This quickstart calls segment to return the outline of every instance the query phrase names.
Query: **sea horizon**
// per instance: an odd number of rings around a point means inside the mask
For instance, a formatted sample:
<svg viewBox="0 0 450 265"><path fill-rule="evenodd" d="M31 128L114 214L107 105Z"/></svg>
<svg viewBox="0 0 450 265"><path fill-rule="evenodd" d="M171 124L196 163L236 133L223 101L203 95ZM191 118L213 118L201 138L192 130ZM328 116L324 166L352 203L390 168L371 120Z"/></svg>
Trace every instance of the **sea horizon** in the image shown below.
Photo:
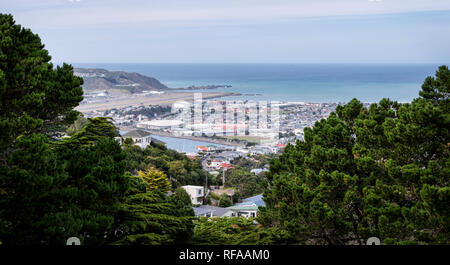
<svg viewBox="0 0 450 265"><path fill-rule="evenodd" d="M377 102L383 98L387 98L401 102L408 102L417 97L422 84L426 77L433 75L441 64L416 64L340 63L310 63L170 63L72 63L73 67L94 68L101 68L111 71L135 72L155 78L170 88L179 88L191 86L218 85L230 85L232 87L203 90L189 90L193 92L214 91L239 93L243 95L223 98L229 100L264 100L288 102L312 102L316 103L347 102L354 98L367 103Z"/></svg>

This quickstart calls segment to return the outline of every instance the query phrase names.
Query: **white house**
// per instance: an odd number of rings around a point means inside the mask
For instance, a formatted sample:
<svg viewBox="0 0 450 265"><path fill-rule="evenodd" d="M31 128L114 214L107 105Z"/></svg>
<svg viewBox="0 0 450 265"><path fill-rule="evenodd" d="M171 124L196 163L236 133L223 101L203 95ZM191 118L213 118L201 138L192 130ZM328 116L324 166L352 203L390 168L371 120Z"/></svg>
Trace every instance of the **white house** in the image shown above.
<svg viewBox="0 0 450 265"><path fill-rule="evenodd" d="M227 209L231 210L233 213L230 215L233 217L246 217L244 218L256 217L258 212L258 206L254 204L250 204L246 205L236 205L228 207Z"/></svg>
<svg viewBox="0 0 450 265"><path fill-rule="evenodd" d="M253 169L252 168L251 173L255 173L253 174L258 175L262 172L269 172L269 169L265 168L255 168L257 169Z"/></svg>
<svg viewBox="0 0 450 265"><path fill-rule="evenodd" d="M230 164L230 162L224 159L221 159L217 158L213 160L212 159L210 166L217 169L221 168L221 165L224 164Z"/></svg>
<svg viewBox="0 0 450 265"><path fill-rule="evenodd" d="M186 190L186 191L189 195L191 199L192 204L195 205L202 204L202 200L204 196L204 190L202 186L200 186L187 185L181 187Z"/></svg>
<svg viewBox="0 0 450 265"><path fill-rule="evenodd" d="M150 144L152 140L151 137L151 133L148 132L143 130L137 129L139 130L133 130L126 133L121 136L125 139L127 138L131 138L135 144L141 147L141 148L145 148Z"/></svg>

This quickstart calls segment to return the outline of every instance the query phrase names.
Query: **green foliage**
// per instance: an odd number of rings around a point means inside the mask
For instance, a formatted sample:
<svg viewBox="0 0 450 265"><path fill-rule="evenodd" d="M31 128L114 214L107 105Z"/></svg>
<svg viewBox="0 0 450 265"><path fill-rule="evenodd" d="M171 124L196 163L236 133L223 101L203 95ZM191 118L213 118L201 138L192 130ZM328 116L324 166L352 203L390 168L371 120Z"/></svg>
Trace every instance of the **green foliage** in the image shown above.
<svg viewBox="0 0 450 265"><path fill-rule="evenodd" d="M153 142L143 150L138 146L133 145L132 143L125 140L123 147L127 155L127 172L136 173L140 170L144 170L153 167L165 173L171 181L173 186L176 187L183 185L204 185L205 181L205 176L211 177L208 173L203 170L199 159L190 159L185 155L177 152L177 151L168 149L162 144L155 143Z"/></svg>
<svg viewBox="0 0 450 265"><path fill-rule="evenodd" d="M79 113L72 109L81 101L83 92L81 86L83 82L82 78L74 76L72 66L65 64L55 67L49 62L51 58L41 42L39 36L15 23L11 15L0 14L0 129L2 133L0 137L0 164L4 165L7 156L20 136L39 132L51 136L56 135L63 131L63 127L73 122Z"/></svg>
<svg viewBox="0 0 450 265"><path fill-rule="evenodd" d="M130 176L131 187L120 208L116 215L116 225L115 232L117 241L113 244L128 245L136 245L138 244L145 245L184 243L191 235L193 227L193 209L175 196L169 197L158 190L147 191L145 181L139 177Z"/></svg>
<svg viewBox="0 0 450 265"><path fill-rule="evenodd" d="M88 118L87 122L83 128L64 141L65 144L71 146L88 146L94 144L99 141L105 139L111 139L120 136L117 129L112 122L112 119L107 117L97 117L95 118Z"/></svg>
<svg viewBox="0 0 450 265"><path fill-rule="evenodd" d="M12 152L7 158L7 164L9 168L4 166L0 167L0 185L1 189L0 204L0 219L4 225L0 229L0 235L1 241L5 244L30 244L39 242L46 239L40 237L40 233L35 233L42 227L38 222L44 217L53 214L58 202L52 203L54 199L54 194L59 192L59 185L67 179L67 174L63 170L62 166L58 164L57 156L50 148L47 137L40 134L36 134L29 136L23 136L18 139L15 145L18 149Z"/></svg>
<svg viewBox="0 0 450 265"><path fill-rule="evenodd" d="M95 145L83 146L86 142L81 141L73 142L70 149L65 145L55 145L54 137L62 134L66 127L76 120L79 113L72 109L82 100L82 78L74 76L72 66L66 64L53 68L48 54L38 36L14 23L12 16L0 14L0 132L0 239L5 245L18 244L64 244L67 237L76 236L81 238L84 244L95 244L107 242L114 222L113 214L118 207L118 202L127 189L128 184L124 178L124 154L117 143L109 139L111 135L91 130L94 120L77 137L95 137Z"/></svg>
<svg viewBox="0 0 450 265"><path fill-rule="evenodd" d="M328 119L317 122L313 128L305 130L305 142L299 142L294 146L288 145L282 155L271 162L268 189L263 193L267 208L262 209L258 218L264 225L281 229L288 232L298 243L315 244L364 244L365 240L372 236L378 237L386 244L448 244L450 236L449 185L450 168L449 147L450 140L449 133L450 123L448 93L450 82L448 68L440 67L436 79L428 77L420 94L424 98L418 98L407 104L401 104L384 99L366 109L357 100L353 100L346 105L337 108Z"/></svg>
<svg viewBox="0 0 450 265"><path fill-rule="evenodd" d="M289 236L287 232L274 228L267 228L254 224L253 219L248 219L241 217L228 217L214 218L210 219L201 217L195 223L194 234L189 242L190 244L209 245L263 245L284 244L290 242Z"/></svg>
<svg viewBox="0 0 450 265"><path fill-rule="evenodd" d="M232 206L232 202L230 198L226 194L222 194L222 197L221 195L219 201L218 205L219 207L223 207L225 208L231 206Z"/></svg>
<svg viewBox="0 0 450 265"><path fill-rule="evenodd" d="M146 186L146 191L151 191L158 190L163 193L167 193L167 192L171 191L171 184L166 175L162 172L154 168L150 168L150 169L143 171L139 171L138 173L138 177L142 178Z"/></svg>
<svg viewBox="0 0 450 265"><path fill-rule="evenodd" d="M257 176L246 169L240 167L236 167L226 171L225 187L235 188L235 199L239 200L245 198L260 194L264 191L267 179L263 176Z"/></svg>
<svg viewBox="0 0 450 265"><path fill-rule="evenodd" d="M0 236L5 244L64 244L67 237L76 236L81 238L84 244L97 244L107 242L107 236L110 231L114 220L111 216L118 207L118 202L127 187L127 181L123 178L124 168L124 155L116 141L103 141L91 147L81 147L75 150L67 149L57 152L52 149L47 138L42 135L36 134L29 137L23 137L17 142L21 149L12 153L8 161L11 169L2 171L2 186L7 188L0 200L0 212L5 224L3 232Z"/></svg>
<svg viewBox="0 0 450 265"><path fill-rule="evenodd" d="M67 218L67 224L59 228L64 230L73 223L79 224L78 231L74 230L70 236L77 236L83 240L83 244L100 244L110 242L113 233L112 229L114 222L114 213L118 211L121 199L128 190L129 181L125 174L125 155L120 146L117 142L111 139L101 140L95 144L87 147L81 146L74 149L65 148L61 150L60 161L64 161L68 177L62 186L62 191L61 195L64 200L60 207L66 210L67 217L63 216L59 216L59 218ZM54 229L54 224L47 229ZM58 236L64 239L59 233L54 236Z"/></svg>
<svg viewBox="0 0 450 265"><path fill-rule="evenodd" d="M70 136L71 136L78 132L88 123L88 119L83 116L84 115L80 113L74 123L69 126L66 131L67 135Z"/></svg>
<svg viewBox="0 0 450 265"><path fill-rule="evenodd" d="M162 115L171 112L171 106L163 106L158 105L154 106L151 106L141 107L137 109L126 111L123 112L122 115L134 115L135 118L139 115L144 115L148 117L154 117ZM107 114L106 112L105 115Z"/></svg>
<svg viewBox="0 0 450 265"><path fill-rule="evenodd" d="M241 157L235 158L232 162L233 165L240 167L245 168L249 170L256 168L264 168L269 166L270 162L270 160L276 155L269 155L257 154L259 155L254 155L247 157Z"/></svg>
<svg viewBox="0 0 450 265"><path fill-rule="evenodd" d="M180 187L176 189L175 188L175 192L173 196L185 206L192 206L190 195L188 194L186 190Z"/></svg>
<svg viewBox="0 0 450 265"><path fill-rule="evenodd" d="M158 190L168 191L167 176L163 185L157 189L150 188L155 182L132 176L125 172L127 167L126 159L129 154L112 138L118 136L117 130L108 118L92 118L83 126L83 120L73 126L73 136L60 141L56 136L77 119L79 113L72 109L82 100L81 78L74 76L72 67L66 64L53 70L48 54L37 35L15 24L11 16L0 14L0 132L0 230L0 243L7 245L46 244L64 244L68 237L79 237L83 244L105 244L114 242L155 244L182 242L188 238L192 232L193 209L177 196L168 197ZM160 155L149 152L144 155ZM152 179L158 183L161 179Z"/></svg>
<svg viewBox="0 0 450 265"><path fill-rule="evenodd" d="M441 66L436 73L436 77L427 77L422 87L422 91L419 92L420 96L427 100L432 102L435 105L439 105L447 114L450 110L450 95L449 97L450 89L450 71L447 66Z"/></svg>

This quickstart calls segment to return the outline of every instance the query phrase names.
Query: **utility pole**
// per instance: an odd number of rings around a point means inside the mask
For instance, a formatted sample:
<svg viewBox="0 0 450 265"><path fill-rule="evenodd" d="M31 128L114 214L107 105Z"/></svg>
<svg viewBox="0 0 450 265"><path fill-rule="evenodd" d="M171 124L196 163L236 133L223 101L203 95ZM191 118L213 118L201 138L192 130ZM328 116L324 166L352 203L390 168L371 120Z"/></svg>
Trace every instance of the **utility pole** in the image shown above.
<svg viewBox="0 0 450 265"><path fill-rule="evenodd" d="M223 177L222 175L223 188L225 188L225 173L226 169L224 167L223 169Z"/></svg>
<svg viewBox="0 0 450 265"><path fill-rule="evenodd" d="M205 194L206 194L208 187L208 174L205 170L205 182L206 180L205 189Z"/></svg>

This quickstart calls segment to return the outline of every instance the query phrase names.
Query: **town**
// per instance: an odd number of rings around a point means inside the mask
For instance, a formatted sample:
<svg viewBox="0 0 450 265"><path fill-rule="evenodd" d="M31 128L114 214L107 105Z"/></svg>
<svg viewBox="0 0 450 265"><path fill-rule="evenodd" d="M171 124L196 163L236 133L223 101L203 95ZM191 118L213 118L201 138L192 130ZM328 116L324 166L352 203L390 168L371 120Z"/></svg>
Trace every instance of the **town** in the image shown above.
<svg viewBox="0 0 450 265"><path fill-rule="evenodd" d="M195 115L199 110L198 105L187 102L178 102L171 105L129 106L101 111L93 111L85 112L84 116L88 118L97 117L109 117L120 130L121 136L117 139L120 141L126 138L132 138L134 144L144 149L153 142L163 143L157 136L164 136L172 138L181 138L185 141L197 140L206 144L196 146L195 150L184 152L190 159L200 159L203 170L217 180L217 185L207 184L207 177L203 186L195 185L185 185L181 187L190 195L195 215L199 217L234 217L239 216L247 218L256 217L260 206L265 206L261 192L245 198L237 196L237 191L227 183L227 175L236 168L242 169L258 178L263 179L265 173L269 171L269 160L277 155L289 144L293 144L304 139L304 129L313 126L316 121L327 118L336 108L339 103L311 103L299 102L253 103L238 101L226 101L218 99L200 101L201 116Z"/></svg>

